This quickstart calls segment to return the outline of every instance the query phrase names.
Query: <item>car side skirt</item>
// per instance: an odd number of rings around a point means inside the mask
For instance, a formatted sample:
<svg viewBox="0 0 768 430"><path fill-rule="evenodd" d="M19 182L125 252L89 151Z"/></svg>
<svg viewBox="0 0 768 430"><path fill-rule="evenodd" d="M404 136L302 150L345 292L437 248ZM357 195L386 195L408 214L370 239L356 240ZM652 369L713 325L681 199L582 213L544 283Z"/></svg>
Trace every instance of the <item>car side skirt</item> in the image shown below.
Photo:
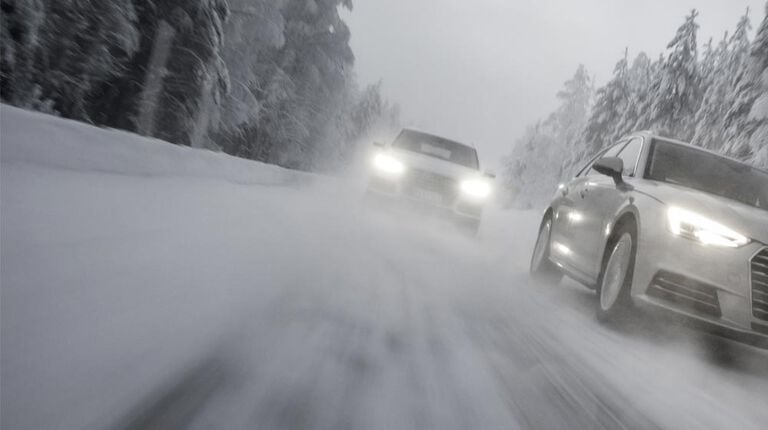
<svg viewBox="0 0 768 430"><path fill-rule="evenodd" d="M582 271L578 269L573 266L555 259L550 256L549 260L565 275L573 280L582 284L589 289L596 290L597 286L597 280Z"/></svg>

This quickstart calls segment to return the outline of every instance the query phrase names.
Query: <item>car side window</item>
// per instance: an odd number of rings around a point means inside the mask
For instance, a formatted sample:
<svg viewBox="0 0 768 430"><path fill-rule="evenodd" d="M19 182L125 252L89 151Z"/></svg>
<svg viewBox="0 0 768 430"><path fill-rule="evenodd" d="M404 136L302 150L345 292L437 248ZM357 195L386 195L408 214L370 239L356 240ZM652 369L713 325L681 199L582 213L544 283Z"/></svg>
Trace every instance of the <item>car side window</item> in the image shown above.
<svg viewBox="0 0 768 430"><path fill-rule="evenodd" d="M624 176L635 177L637 162L641 152L643 142L642 138L634 138L624 147L618 155L623 161L624 168L623 172Z"/></svg>
<svg viewBox="0 0 768 430"><path fill-rule="evenodd" d="M600 174L594 170L592 166L596 161L602 158L609 157L615 157L625 146L627 142L626 141L622 141L610 148L592 161L587 171L583 176L595 176Z"/></svg>

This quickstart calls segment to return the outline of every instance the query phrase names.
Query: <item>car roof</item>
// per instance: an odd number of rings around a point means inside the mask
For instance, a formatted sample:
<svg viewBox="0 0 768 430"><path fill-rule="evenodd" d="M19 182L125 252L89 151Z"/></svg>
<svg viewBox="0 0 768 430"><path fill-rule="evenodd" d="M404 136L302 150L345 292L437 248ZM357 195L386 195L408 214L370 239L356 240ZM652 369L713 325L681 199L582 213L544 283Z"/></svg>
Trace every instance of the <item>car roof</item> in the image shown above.
<svg viewBox="0 0 768 430"><path fill-rule="evenodd" d="M623 139L626 139L634 137L643 137L683 146L702 152L721 158L744 165L765 173L768 173L768 171L762 169L721 153L700 147L693 144L661 135L652 131L640 131L626 135Z"/></svg>
<svg viewBox="0 0 768 430"><path fill-rule="evenodd" d="M454 144L470 148L476 151L478 150L474 145L470 144L466 144L455 140L421 130L415 128L407 127L402 129L400 134L406 132L424 135L426 136L435 138L450 142Z"/></svg>

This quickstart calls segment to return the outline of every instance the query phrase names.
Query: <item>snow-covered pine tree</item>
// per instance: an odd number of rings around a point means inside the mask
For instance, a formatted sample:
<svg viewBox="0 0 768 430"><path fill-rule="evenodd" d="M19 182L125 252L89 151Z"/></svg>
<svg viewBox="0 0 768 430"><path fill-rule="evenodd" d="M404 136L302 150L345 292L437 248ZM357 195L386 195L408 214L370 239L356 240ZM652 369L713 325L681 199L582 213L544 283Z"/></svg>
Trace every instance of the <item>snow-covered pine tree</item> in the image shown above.
<svg viewBox="0 0 768 430"><path fill-rule="evenodd" d="M519 208L528 209L538 206L546 201L554 190L560 178L552 171L559 168L558 162L564 159L563 148L558 140L554 122L548 120L540 122L528 128L525 134L515 142L512 152L502 160L503 166L501 179L505 189L503 200L505 205Z"/></svg>
<svg viewBox="0 0 768 430"><path fill-rule="evenodd" d="M573 77L564 83L564 88L556 94L561 104L556 112L547 120L553 122L558 137L566 149L565 153L567 154L560 164L560 173L571 168L574 163L580 161L579 152L583 147L582 134L587 121L591 106L594 92L594 86L587 70L583 65L579 65Z"/></svg>
<svg viewBox="0 0 768 430"><path fill-rule="evenodd" d="M643 106L643 114L639 122L658 132L684 140L690 140L694 133L694 117L700 106L702 95L698 56L697 34L699 26L696 20L698 14L697 10L692 10L667 47L669 52L667 58L661 66L660 72L651 86L648 102Z"/></svg>
<svg viewBox="0 0 768 430"><path fill-rule="evenodd" d="M40 66L45 72L40 78L44 96L52 100L56 110L66 117L90 121L89 108L100 84L123 73L126 64L138 47L138 32L135 26L136 16L132 0L118 0L106 2L98 0L62 0L47 3L46 21L41 35L45 53L41 58Z"/></svg>
<svg viewBox="0 0 768 430"><path fill-rule="evenodd" d="M749 15L749 8L740 20L734 33L728 41L727 46L720 52L722 56L718 64L717 71L711 86L708 90L712 93L713 97L705 100L701 108L708 113L708 118L703 120L703 129L709 128L709 132L702 135L702 146L714 150L727 151L726 124L726 119L730 107L735 103L740 83L746 76L751 47L749 36L752 27ZM702 129L702 118L697 117L697 121ZM705 108L706 103L711 104Z"/></svg>
<svg viewBox="0 0 768 430"><path fill-rule="evenodd" d="M743 71L747 64L750 55L751 43L749 39L749 34L752 29L749 7L741 18L734 33L729 40L726 61L727 68L726 73L732 88L736 85L737 78Z"/></svg>
<svg viewBox="0 0 768 430"><path fill-rule="evenodd" d="M339 15L339 7L351 8L351 0L327 0L322 2L299 0L287 0L283 9L286 43L265 56L265 62L268 66L256 85L262 105L267 106L259 121L258 134L260 153L268 148L265 155L267 161L294 168L309 169L325 154L335 152L329 150L328 145L336 145L340 140L340 133L334 120L347 99L345 89L352 78L351 69L354 59L349 43L350 31Z"/></svg>
<svg viewBox="0 0 768 430"><path fill-rule="evenodd" d="M385 141L393 138L400 129L399 107L386 100L382 94L382 82L380 81L360 89L356 81L352 80L348 83L343 107L338 110L334 119L335 123L335 130L339 135L339 140L337 144L328 146L327 151L319 162L318 167L322 169L332 169L349 163L355 155L359 154L358 148L366 152L372 141Z"/></svg>
<svg viewBox="0 0 768 430"><path fill-rule="evenodd" d="M730 51L730 44L727 32L715 50L711 48L711 42L702 62L702 86L705 90L703 100L694 120L696 129L692 141L695 144L710 149L719 149L723 143L723 121L729 105L726 100L730 97L732 79L728 75Z"/></svg>
<svg viewBox="0 0 768 430"><path fill-rule="evenodd" d="M26 98L51 100L53 109L66 117L90 121L89 109L93 100L99 97L98 88L104 82L123 73L126 65L138 46L135 9L131 0L118 0L106 2L97 0L18 1L14 2L6 0L2 4L13 13L3 17L9 27L12 50L7 50L4 62L20 69L10 72L8 85L15 87L16 95L12 95L7 91L5 97L10 97L9 101L23 104ZM12 35L17 30L21 30L17 36Z"/></svg>
<svg viewBox="0 0 768 430"><path fill-rule="evenodd" d="M531 207L543 202L555 188L558 182L572 173L575 163L580 157L580 140L587 120L593 93L592 81L585 67L581 64L572 78L565 82L563 89L556 94L561 103L557 110L545 120L528 129L524 137L516 142L512 152L504 161L502 181L507 184L518 184L512 191L513 196L508 195L507 200L514 200L514 205L522 207Z"/></svg>
<svg viewBox="0 0 768 430"><path fill-rule="evenodd" d="M701 78L701 84L703 88L708 88L714 79L714 76L718 59L714 45L713 38L710 38L704 46L704 50L701 56L700 68ZM728 37L727 31L723 37L723 41L727 41Z"/></svg>
<svg viewBox="0 0 768 430"><path fill-rule="evenodd" d="M750 110L749 123L746 129L751 133L749 137L749 146L752 152L747 160L753 164L768 170L768 4L767 2L765 15L752 46L749 62L751 73L754 77L757 96Z"/></svg>
<svg viewBox="0 0 768 430"><path fill-rule="evenodd" d="M653 64L645 52L640 52L633 61L627 73L627 81L629 97L626 108L620 114L618 123L615 127L615 132L610 138L610 142L615 142L623 136L627 134L641 129L645 129L647 125L641 123L642 111L642 107L647 104L650 96L649 90L652 84L655 80L663 60Z"/></svg>
<svg viewBox="0 0 768 430"><path fill-rule="evenodd" d="M265 50L281 48L285 42L284 31L284 20L281 11L283 1L265 0L230 0L231 15L225 27L225 41L222 51L222 57L226 63L230 78L230 90L223 100L218 142L228 152L238 146L244 146L243 151L247 152L246 147L252 142L246 135L249 124L256 123L262 107L258 99L258 90L254 87L259 80L258 74L265 69L259 63L264 61Z"/></svg>
<svg viewBox="0 0 768 430"><path fill-rule="evenodd" d="M379 132L386 133L398 125L399 121L397 107L392 105L383 97L381 92L382 82L380 81L375 84L369 85L362 90L352 89L353 98L345 115L340 120L345 128L345 139L352 144L372 132Z"/></svg>
<svg viewBox="0 0 768 430"><path fill-rule="evenodd" d="M40 108L40 88L37 84L39 73L35 65L35 59L40 52L40 31L45 19L45 12L43 0L0 0L0 57L0 99L8 103L27 108Z"/></svg>
<svg viewBox="0 0 768 430"><path fill-rule="evenodd" d="M630 91L628 79L628 50L626 50L624 57L615 65L612 79L596 92L596 99L583 133L583 147L580 151L581 158L597 152L601 148L614 140L622 113L626 111L630 98Z"/></svg>
<svg viewBox="0 0 768 430"><path fill-rule="evenodd" d="M725 117L725 144L721 151L741 159L755 159L765 144L758 139L752 141L752 137L759 127L761 122L755 119L761 115L757 111L753 116L753 109L756 105L759 112L761 103L757 103L765 93L765 88L762 81L765 68L768 61L768 2L766 8L766 15L759 28L750 49L750 54L738 74L734 76L733 88L735 88L731 104Z"/></svg>
<svg viewBox="0 0 768 430"><path fill-rule="evenodd" d="M152 135L177 144L190 145L205 135L212 122L210 116L211 104L219 105L222 93L228 90L229 81L226 66L220 55L223 42L224 24L229 12L226 0L173 0L163 5L170 11L170 23L177 33L165 68L167 72L164 76Z"/></svg>

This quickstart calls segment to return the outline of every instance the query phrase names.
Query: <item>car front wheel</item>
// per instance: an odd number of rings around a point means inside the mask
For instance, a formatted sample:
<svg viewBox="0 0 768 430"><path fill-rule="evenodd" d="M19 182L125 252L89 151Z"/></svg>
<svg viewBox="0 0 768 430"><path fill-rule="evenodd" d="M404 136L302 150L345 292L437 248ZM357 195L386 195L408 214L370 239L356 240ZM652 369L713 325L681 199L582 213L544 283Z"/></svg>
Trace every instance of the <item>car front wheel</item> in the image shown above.
<svg viewBox="0 0 768 430"><path fill-rule="evenodd" d="M598 291L599 299L597 317L601 322L613 322L628 316L631 306L630 290L634 268L635 252L635 238L630 229L621 229L616 235L614 241L609 242L608 253L604 265Z"/></svg>
<svg viewBox="0 0 768 430"><path fill-rule="evenodd" d="M552 225L552 220L551 215L547 214L541 223L536 243L531 260L530 267L530 274L535 280L549 284L556 284L562 279L563 275L549 259L551 237Z"/></svg>

